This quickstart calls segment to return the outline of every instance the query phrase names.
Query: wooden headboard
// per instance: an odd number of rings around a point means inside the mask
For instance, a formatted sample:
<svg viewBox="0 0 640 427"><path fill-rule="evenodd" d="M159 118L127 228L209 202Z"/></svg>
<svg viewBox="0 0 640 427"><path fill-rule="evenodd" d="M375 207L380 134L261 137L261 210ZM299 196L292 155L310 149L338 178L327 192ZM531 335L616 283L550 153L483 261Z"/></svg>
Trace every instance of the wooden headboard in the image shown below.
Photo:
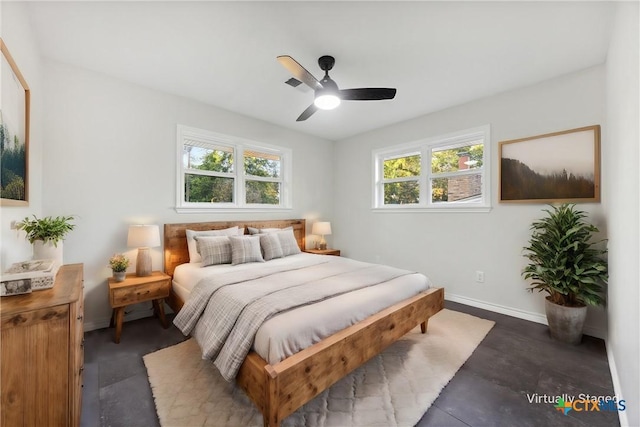
<svg viewBox="0 0 640 427"><path fill-rule="evenodd" d="M305 250L305 246L306 224L305 219L291 219L287 220L275 220L241 221L201 222L195 223L164 224L164 260L165 272L173 277L173 272L178 265L189 262L189 257L186 238L186 229L199 231L223 229L236 226L245 228L245 234L248 234L248 227L257 228L279 228L292 227L298 244L301 250Z"/></svg>

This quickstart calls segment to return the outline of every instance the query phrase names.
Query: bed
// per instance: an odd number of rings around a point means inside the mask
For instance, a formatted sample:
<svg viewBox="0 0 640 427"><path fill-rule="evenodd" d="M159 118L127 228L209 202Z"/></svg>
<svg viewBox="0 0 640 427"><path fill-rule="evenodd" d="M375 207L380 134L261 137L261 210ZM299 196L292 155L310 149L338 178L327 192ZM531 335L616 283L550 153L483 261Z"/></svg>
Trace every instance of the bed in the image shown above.
<svg viewBox="0 0 640 427"><path fill-rule="evenodd" d="M236 381L262 413L265 426L279 426L282 420L353 370L377 354L418 325L425 334L429 317L443 308L444 289L431 287L368 316L354 324L338 331L316 343L297 352L280 361L268 362L269 357L252 349L242 361L235 377ZM167 303L177 312L184 306L186 293L175 280L181 277L181 270L176 267L190 263L185 230L221 230L236 226L243 228L280 228L291 227L298 247L304 250L305 244L306 225L303 219L289 220L204 222L200 223L164 224L165 272L174 278L174 285ZM300 259L304 262L305 257L332 258L301 253ZM258 343L259 334L255 337Z"/></svg>

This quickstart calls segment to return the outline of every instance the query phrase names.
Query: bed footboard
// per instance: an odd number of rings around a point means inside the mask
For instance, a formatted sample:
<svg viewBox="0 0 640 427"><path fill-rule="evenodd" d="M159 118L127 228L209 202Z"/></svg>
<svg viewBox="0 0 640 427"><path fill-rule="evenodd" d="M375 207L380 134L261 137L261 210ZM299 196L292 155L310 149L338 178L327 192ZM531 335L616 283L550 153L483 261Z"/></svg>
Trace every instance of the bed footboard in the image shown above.
<svg viewBox="0 0 640 427"><path fill-rule="evenodd" d="M433 288L375 314L274 365L270 365L254 352L249 354L241 367L236 380L263 414L265 426L278 427L283 419L352 371L379 353L420 324L422 333L426 332L428 318L442 309L444 304L444 290L440 288Z"/></svg>

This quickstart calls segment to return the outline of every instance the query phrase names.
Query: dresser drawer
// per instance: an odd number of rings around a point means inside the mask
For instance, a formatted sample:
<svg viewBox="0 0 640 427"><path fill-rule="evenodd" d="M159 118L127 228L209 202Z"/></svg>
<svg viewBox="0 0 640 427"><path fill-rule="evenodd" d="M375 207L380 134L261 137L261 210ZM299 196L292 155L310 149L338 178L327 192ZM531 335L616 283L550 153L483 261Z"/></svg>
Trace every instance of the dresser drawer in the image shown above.
<svg viewBox="0 0 640 427"><path fill-rule="evenodd" d="M111 293L112 302L111 303L112 307L118 307L141 302L148 301L161 298L165 298L169 296L170 288L168 280L161 280L155 282L145 283L113 289Z"/></svg>
<svg viewBox="0 0 640 427"><path fill-rule="evenodd" d="M61 305L59 306L51 307L43 309L24 312L10 316L2 316L1 322L1 326L3 330L7 328L16 327L28 327L38 323L61 319L64 320L68 319L69 313L69 305Z"/></svg>

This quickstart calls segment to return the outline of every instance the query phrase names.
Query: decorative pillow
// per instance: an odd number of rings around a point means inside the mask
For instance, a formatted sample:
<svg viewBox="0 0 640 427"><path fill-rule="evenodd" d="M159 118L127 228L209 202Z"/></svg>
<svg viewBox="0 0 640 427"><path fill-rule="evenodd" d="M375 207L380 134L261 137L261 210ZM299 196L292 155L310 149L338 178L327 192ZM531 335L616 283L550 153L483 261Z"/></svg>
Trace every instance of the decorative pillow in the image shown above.
<svg viewBox="0 0 640 427"><path fill-rule="evenodd" d="M186 229L186 234L190 263L194 263L201 262L202 259L200 254L198 252L196 242L194 239L195 236L223 236L238 235L239 229L237 226L226 229L218 230L212 230L198 231ZM244 234L244 228L243 231Z"/></svg>
<svg viewBox="0 0 640 427"><path fill-rule="evenodd" d="M265 234L259 234L260 243L265 261L277 258L281 258L284 256L279 237L276 233L267 233Z"/></svg>
<svg viewBox="0 0 640 427"><path fill-rule="evenodd" d="M194 238L198 251L201 256L203 268L205 266L223 264L228 264L232 262L232 252L231 243L228 236L195 236Z"/></svg>
<svg viewBox="0 0 640 427"><path fill-rule="evenodd" d="M300 247L299 247L292 228L288 228L273 234L277 236L280 241L280 245L282 249L283 255L285 257L287 256L301 253Z"/></svg>
<svg viewBox="0 0 640 427"><path fill-rule="evenodd" d="M232 265L254 262L264 262L261 251L260 244L260 236L230 236L231 248L232 251L231 256L232 257L231 261Z"/></svg>

